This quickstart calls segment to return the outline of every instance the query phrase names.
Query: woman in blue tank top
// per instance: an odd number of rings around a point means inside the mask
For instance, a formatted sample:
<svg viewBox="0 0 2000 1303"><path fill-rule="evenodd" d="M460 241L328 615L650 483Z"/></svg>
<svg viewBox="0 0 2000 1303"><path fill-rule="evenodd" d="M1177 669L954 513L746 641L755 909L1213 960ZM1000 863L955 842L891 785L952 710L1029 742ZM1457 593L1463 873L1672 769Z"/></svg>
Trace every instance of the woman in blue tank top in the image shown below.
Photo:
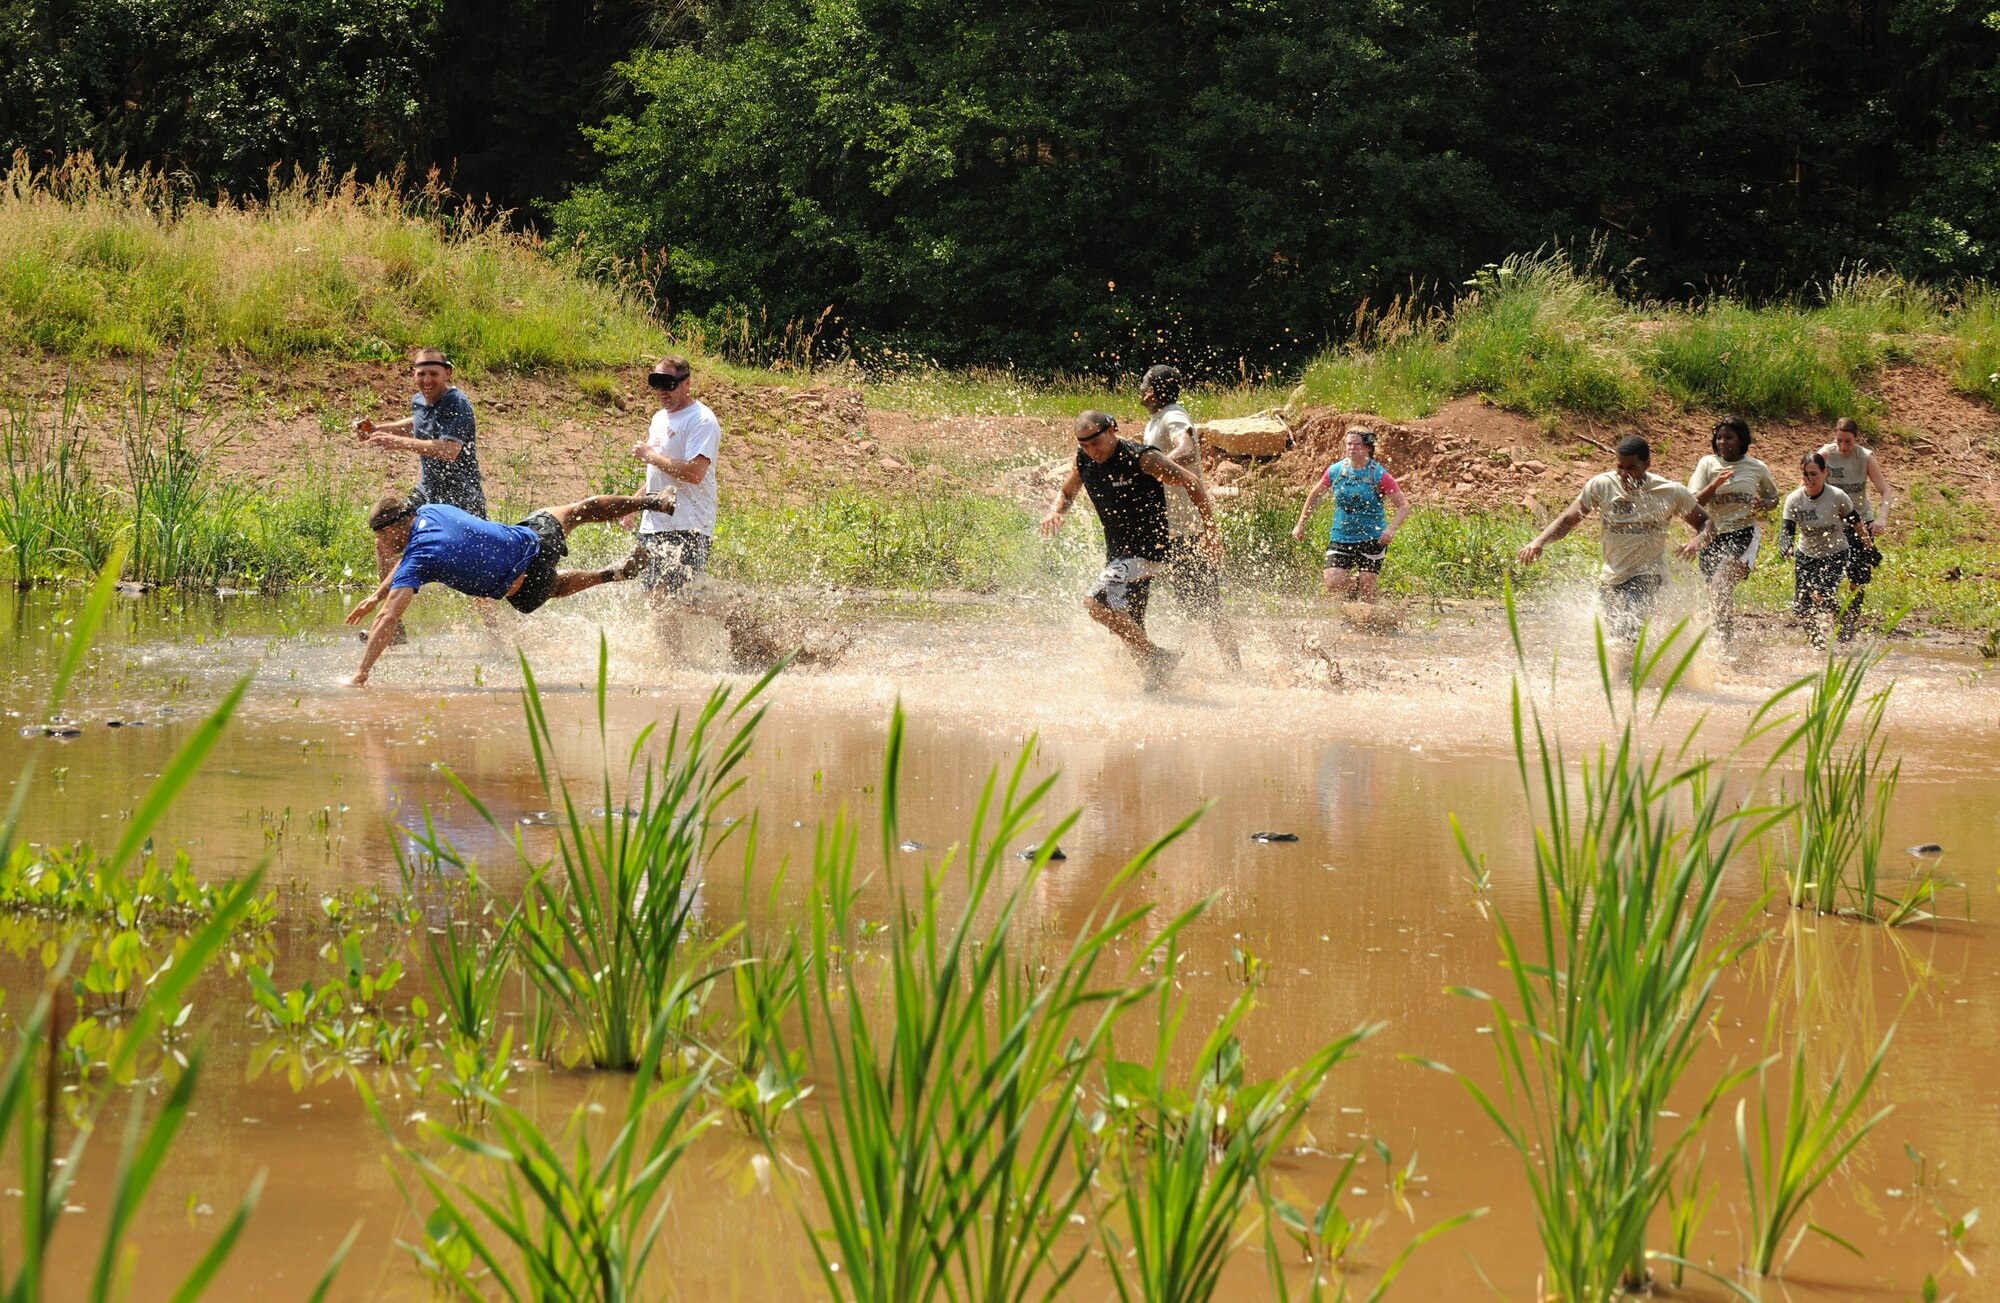
<svg viewBox="0 0 2000 1303"><path fill-rule="evenodd" d="M1373 456L1377 437L1372 431L1359 427L1346 431L1346 459L1334 463L1312 487L1292 535L1303 541L1311 515L1324 494L1332 493L1335 509L1324 560L1323 583L1327 594L1345 596L1352 579L1360 602L1376 601L1378 580L1390 542L1411 511L1409 501L1392 476ZM1393 522L1387 517L1385 503L1397 509Z"/></svg>

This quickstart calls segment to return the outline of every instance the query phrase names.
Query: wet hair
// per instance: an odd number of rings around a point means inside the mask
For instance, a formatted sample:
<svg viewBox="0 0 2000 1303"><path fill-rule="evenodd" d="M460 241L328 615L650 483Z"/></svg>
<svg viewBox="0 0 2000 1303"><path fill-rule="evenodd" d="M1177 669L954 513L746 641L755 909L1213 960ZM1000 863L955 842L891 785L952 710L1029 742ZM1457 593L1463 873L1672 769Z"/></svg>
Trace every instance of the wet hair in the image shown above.
<svg viewBox="0 0 2000 1303"><path fill-rule="evenodd" d="M450 371L455 369L452 363L443 351L433 348L420 348L413 351L411 358L412 367L427 365L439 365Z"/></svg>
<svg viewBox="0 0 2000 1303"><path fill-rule="evenodd" d="M368 529L378 532L409 520L416 514L416 508L406 494L386 494L376 502L367 519Z"/></svg>
<svg viewBox="0 0 2000 1303"><path fill-rule="evenodd" d="M1746 455L1753 441L1749 425L1745 419L1738 415L1728 414L1720 418L1715 424L1711 439L1711 447L1719 452L1720 439L1724 433L1733 433L1739 438Z"/></svg>
<svg viewBox="0 0 2000 1303"><path fill-rule="evenodd" d="M1347 429L1343 438L1359 436L1372 454L1375 450L1377 445L1377 436L1375 432L1365 427L1355 426Z"/></svg>
<svg viewBox="0 0 2000 1303"><path fill-rule="evenodd" d="M1851 418L1838 418L1834 425L1835 432L1845 432L1859 435L1860 431L1857 423Z"/></svg>
<svg viewBox="0 0 2000 1303"><path fill-rule="evenodd" d="M1827 469L1828 464L1824 455L1820 452L1815 450L1807 453L1802 456L1800 465L1802 470L1810 466L1816 466L1823 471Z"/></svg>
<svg viewBox="0 0 2000 1303"><path fill-rule="evenodd" d="M1142 375L1141 390L1150 388L1158 399L1169 404L1178 402L1181 393L1182 377L1177 368L1166 364L1159 364L1150 368Z"/></svg>
<svg viewBox="0 0 2000 1303"><path fill-rule="evenodd" d="M1634 456L1650 464L1651 451L1649 442L1642 436L1634 434L1620 439L1615 446L1615 454L1621 457Z"/></svg>
<svg viewBox="0 0 2000 1303"><path fill-rule="evenodd" d="M1090 409L1079 414L1077 424L1090 426L1090 434L1083 437L1092 437L1096 434L1109 430L1115 432L1118 427L1118 423L1115 417L1101 411Z"/></svg>

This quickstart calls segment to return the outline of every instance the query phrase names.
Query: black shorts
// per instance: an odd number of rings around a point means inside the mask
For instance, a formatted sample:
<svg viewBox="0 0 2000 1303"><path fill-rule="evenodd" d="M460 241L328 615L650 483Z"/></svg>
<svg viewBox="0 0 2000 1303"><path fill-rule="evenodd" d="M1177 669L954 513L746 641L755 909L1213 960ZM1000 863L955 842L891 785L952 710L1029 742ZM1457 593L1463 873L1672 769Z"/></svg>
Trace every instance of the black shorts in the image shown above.
<svg viewBox="0 0 2000 1303"><path fill-rule="evenodd" d="M1872 540L1865 538L1855 526L1849 525L1847 531L1849 547L1846 553L1845 578L1856 587L1867 585L1871 580L1874 569L1883 563L1883 556Z"/></svg>
<svg viewBox="0 0 2000 1303"><path fill-rule="evenodd" d="M1325 554L1324 568L1366 572L1378 574L1382 571L1389 545L1378 540L1351 543L1331 542Z"/></svg>
<svg viewBox="0 0 2000 1303"><path fill-rule="evenodd" d="M1143 627L1149 601L1151 580L1163 567L1162 563L1137 557L1124 557L1109 560L1098 576L1088 596L1109 609L1125 614Z"/></svg>
<svg viewBox="0 0 2000 1303"><path fill-rule="evenodd" d="M1200 549L1198 539L1184 537L1171 540L1166 569L1170 588L1181 610L1188 615L1209 615L1220 606L1220 569Z"/></svg>
<svg viewBox="0 0 2000 1303"><path fill-rule="evenodd" d="M638 541L646 556L640 575L642 588L648 592L661 588L668 594L677 594L706 569L713 540L710 535L693 531L663 531L639 534Z"/></svg>
<svg viewBox="0 0 2000 1303"><path fill-rule="evenodd" d="M1698 565L1703 577L1711 577L1726 563L1740 560L1749 547L1755 532L1754 526L1715 535L1698 555Z"/></svg>
<svg viewBox="0 0 2000 1303"><path fill-rule="evenodd" d="M1825 557L1814 558L1795 551L1795 612L1804 613L1814 604L1832 605L1836 599L1840 585L1850 566L1851 550Z"/></svg>
<svg viewBox="0 0 2000 1303"><path fill-rule="evenodd" d="M541 540L540 547L524 573L520 586L507 600L514 608L524 613L532 613L549 600L557 580L558 564L567 554L566 536L560 524L549 511L536 511L518 523L523 527L533 530Z"/></svg>
<svg viewBox="0 0 2000 1303"><path fill-rule="evenodd" d="M1651 618L1664 582L1662 575L1643 574L1619 583L1603 585L1600 590L1600 606L1604 614L1607 631L1623 641L1635 640L1644 622Z"/></svg>
<svg viewBox="0 0 2000 1303"><path fill-rule="evenodd" d="M445 505L457 507L482 520L488 519L485 499L435 500L420 486L411 489L406 497L406 503L411 513L426 505Z"/></svg>

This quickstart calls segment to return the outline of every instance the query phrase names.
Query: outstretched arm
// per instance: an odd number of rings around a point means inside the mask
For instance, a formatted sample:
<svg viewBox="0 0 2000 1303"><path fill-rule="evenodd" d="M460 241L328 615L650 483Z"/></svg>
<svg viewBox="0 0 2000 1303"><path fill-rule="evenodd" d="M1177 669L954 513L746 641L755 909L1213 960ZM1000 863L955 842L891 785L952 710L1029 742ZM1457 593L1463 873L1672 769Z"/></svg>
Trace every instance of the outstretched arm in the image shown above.
<svg viewBox="0 0 2000 1303"><path fill-rule="evenodd" d="M422 457L444 461L455 461L463 450L463 444L456 440L448 439L425 439L403 434L377 432L364 438L363 442L368 446L400 451L413 452Z"/></svg>
<svg viewBox="0 0 2000 1303"><path fill-rule="evenodd" d="M1058 491L1057 496L1049 511L1040 524L1040 530L1044 535L1052 536L1059 530L1076 495L1082 488L1081 476L1073 465L1069 475Z"/></svg>
<svg viewBox="0 0 2000 1303"><path fill-rule="evenodd" d="M1177 484L1186 489L1193 504L1203 521L1202 544L1211 561L1220 562L1220 547L1212 499L1200 478L1156 450L1149 450L1141 457L1141 467L1165 484Z"/></svg>
<svg viewBox="0 0 2000 1303"><path fill-rule="evenodd" d="M354 686L366 686L373 665L391 641L402 615L415 597L417 590L413 588L397 588L390 591L371 629L359 669L350 683ZM348 619L353 624L365 608L374 604L375 599L371 598L364 602Z"/></svg>
<svg viewBox="0 0 2000 1303"><path fill-rule="evenodd" d="M1565 537L1577 527L1587 517L1588 509L1580 497L1552 521L1536 538L1522 548L1517 556L1523 566L1534 564L1546 546Z"/></svg>

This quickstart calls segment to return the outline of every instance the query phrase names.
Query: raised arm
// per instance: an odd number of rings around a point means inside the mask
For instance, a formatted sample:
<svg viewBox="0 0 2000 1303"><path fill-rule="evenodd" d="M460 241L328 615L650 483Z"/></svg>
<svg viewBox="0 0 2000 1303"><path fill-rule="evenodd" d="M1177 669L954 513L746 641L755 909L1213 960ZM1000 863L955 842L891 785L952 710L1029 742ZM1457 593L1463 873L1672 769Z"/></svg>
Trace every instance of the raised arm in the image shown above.
<svg viewBox="0 0 2000 1303"><path fill-rule="evenodd" d="M1059 530L1076 495L1082 488L1081 475L1072 464L1069 475L1060 487L1048 513L1040 523L1040 531L1045 535L1052 536Z"/></svg>

